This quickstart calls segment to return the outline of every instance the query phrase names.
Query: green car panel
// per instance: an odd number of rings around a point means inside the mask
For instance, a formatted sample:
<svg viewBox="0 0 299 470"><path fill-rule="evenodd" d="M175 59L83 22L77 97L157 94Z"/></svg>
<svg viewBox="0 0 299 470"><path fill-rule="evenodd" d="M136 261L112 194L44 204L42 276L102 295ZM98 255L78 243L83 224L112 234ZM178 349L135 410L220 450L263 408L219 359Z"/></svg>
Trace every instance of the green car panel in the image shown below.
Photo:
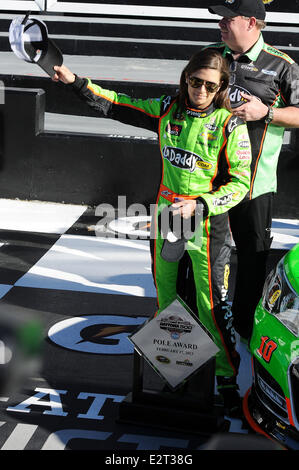
<svg viewBox="0 0 299 470"><path fill-rule="evenodd" d="M254 320L253 332L250 343L250 349L253 359L253 384L248 399L251 417L260 416L259 421L263 423L262 427L266 432L285 444L288 448L299 449L299 398L298 394L299 386L299 244L297 244L278 262L276 266L269 274L266 280L262 297L256 309Z"/></svg>

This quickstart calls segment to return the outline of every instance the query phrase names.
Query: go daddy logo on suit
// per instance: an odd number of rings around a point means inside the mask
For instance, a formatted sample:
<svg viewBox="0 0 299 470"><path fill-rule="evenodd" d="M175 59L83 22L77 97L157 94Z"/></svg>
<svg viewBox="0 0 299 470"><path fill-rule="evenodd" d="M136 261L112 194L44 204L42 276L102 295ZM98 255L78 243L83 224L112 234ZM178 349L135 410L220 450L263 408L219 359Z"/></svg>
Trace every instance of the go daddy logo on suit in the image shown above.
<svg viewBox="0 0 299 470"><path fill-rule="evenodd" d="M146 317L129 317L113 315L86 315L84 316L68 318L52 326L48 333L49 339L55 344L64 348L85 353L98 354L114 354L118 355L127 354L132 354L134 350L133 344L128 340L128 336L146 321Z"/></svg>

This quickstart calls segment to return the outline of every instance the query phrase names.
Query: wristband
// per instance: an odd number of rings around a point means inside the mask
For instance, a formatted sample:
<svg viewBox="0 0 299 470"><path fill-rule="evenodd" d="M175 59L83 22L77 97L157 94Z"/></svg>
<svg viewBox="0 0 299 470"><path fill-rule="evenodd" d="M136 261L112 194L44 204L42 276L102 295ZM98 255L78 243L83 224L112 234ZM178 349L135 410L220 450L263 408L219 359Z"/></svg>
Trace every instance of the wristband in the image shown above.
<svg viewBox="0 0 299 470"><path fill-rule="evenodd" d="M274 116L273 109L271 106L268 106L268 111L265 117L265 123L269 124L270 123L272 122Z"/></svg>

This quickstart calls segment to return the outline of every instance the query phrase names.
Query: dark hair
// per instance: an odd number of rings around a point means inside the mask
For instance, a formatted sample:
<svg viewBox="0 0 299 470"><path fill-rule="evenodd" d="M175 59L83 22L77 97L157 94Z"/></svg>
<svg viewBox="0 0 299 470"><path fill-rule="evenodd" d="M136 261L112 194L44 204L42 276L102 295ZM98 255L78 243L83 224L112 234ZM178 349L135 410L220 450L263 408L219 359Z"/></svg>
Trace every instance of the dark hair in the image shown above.
<svg viewBox="0 0 299 470"><path fill-rule="evenodd" d="M179 108L179 112L183 112L186 107L186 101L188 101L188 86L186 82L186 76L188 76L200 69L205 68L219 70L222 83L213 100L216 108L225 108L231 111L230 101L228 95L229 76L230 74L228 65L226 59L220 54L218 50L211 48L206 48L193 55L188 63L183 70L181 75L179 92L177 97Z"/></svg>

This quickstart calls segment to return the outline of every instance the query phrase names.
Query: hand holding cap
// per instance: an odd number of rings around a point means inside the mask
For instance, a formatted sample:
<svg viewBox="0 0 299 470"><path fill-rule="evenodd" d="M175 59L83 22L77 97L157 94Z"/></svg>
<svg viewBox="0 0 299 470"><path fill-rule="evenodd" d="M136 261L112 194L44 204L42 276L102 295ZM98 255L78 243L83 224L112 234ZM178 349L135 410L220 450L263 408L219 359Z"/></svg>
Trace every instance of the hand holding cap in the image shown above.
<svg viewBox="0 0 299 470"><path fill-rule="evenodd" d="M46 24L41 20L34 18L30 18L29 12L24 18L20 17L15 18L11 23L9 31L9 40L12 50L17 56L19 58L27 62L38 64L46 73L52 77L54 76L55 72L53 68L56 65L62 65L63 61L62 53L52 40L48 38L48 30Z"/></svg>

